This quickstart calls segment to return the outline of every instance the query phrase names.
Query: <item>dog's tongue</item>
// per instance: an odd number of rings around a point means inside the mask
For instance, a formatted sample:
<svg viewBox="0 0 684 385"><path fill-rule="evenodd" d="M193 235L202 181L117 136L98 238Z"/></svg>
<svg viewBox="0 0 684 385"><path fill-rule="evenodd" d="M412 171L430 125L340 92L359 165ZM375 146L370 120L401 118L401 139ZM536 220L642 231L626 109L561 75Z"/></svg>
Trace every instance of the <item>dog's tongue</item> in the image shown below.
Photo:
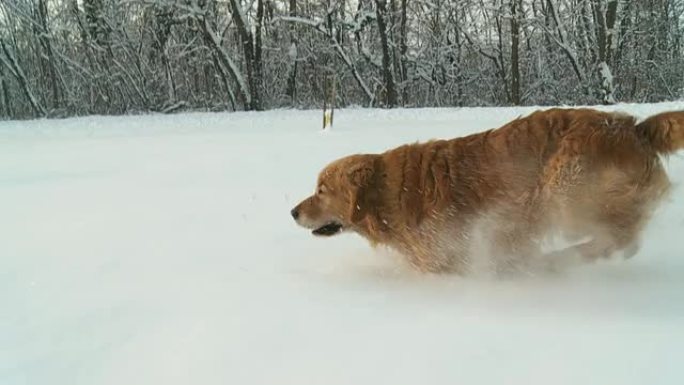
<svg viewBox="0 0 684 385"><path fill-rule="evenodd" d="M324 236L330 236L335 234L341 230L342 226L342 225L335 223L331 223L314 230L311 232L315 235Z"/></svg>

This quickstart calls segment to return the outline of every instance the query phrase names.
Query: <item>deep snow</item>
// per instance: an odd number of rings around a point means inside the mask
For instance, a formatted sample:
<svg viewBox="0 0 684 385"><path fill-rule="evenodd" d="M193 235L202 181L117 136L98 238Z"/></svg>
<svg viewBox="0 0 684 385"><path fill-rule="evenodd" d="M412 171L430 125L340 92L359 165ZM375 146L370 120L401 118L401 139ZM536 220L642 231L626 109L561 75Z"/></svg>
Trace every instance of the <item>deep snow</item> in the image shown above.
<svg viewBox="0 0 684 385"><path fill-rule="evenodd" d="M382 110L336 110L333 131L320 132L320 111L289 111L126 117L104 117L0 123L0 385L159 384L684 384L684 245L684 187L678 186L646 232L641 251L629 262L619 259L581 268L556 276L496 280L484 277L422 276L409 270L392 254L373 250L357 236L345 235L330 239L315 238L294 224L288 213L293 205L312 191L318 170L332 159L352 152L379 151L410 141L452 137L497 126L532 109L528 108ZM664 110L684 108L684 103L616 106L643 117ZM667 160L668 171L676 183L684 182L684 163L682 155Z"/></svg>

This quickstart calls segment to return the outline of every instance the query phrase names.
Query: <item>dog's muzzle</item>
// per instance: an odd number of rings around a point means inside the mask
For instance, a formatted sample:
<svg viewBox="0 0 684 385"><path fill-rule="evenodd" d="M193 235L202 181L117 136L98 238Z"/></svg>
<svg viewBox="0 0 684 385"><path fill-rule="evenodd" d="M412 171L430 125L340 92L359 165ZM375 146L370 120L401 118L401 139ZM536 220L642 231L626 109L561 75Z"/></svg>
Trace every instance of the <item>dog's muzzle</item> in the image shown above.
<svg viewBox="0 0 684 385"><path fill-rule="evenodd" d="M318 236L331 236L336 234L342 231L343 225L336 221L330 221L322 225L315 225L311 223L307 223L306 218L302 217L298 207L294 207L290 212L290 214L297 224L303 227L307 228L312 229L312 234Z"/></svg>

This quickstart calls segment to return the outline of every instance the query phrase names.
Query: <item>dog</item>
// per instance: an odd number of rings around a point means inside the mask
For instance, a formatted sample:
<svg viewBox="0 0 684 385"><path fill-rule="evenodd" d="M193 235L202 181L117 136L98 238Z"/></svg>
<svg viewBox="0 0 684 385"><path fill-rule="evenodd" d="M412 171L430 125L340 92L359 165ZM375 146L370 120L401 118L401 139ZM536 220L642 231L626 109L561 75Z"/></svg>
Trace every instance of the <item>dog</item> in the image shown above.
<svg viewBox="0 0 684 385"><path fill-rule="evenodd" d="M660 157L684 149L684 111L660 113L639 123L634 116L585 108L554 108L534 112L497 128L459 138L408 144L377 154L355 154L333 161L320 172L315 192L289 212L298 225L311 230L316 236L332 236L346 231L355 232L374 245L385 245L405 256L411 266L421 272L465 274L472 263L475 229L484 229L492 258L499 267L518 266L529 258L549 261L573 258L586 262L609 257L621 251L628 258L637 252L641 233L660 202L666 197L671 186ZM585 240L554 252L542 252L544 240L555 234L571 241Z"/></svg>

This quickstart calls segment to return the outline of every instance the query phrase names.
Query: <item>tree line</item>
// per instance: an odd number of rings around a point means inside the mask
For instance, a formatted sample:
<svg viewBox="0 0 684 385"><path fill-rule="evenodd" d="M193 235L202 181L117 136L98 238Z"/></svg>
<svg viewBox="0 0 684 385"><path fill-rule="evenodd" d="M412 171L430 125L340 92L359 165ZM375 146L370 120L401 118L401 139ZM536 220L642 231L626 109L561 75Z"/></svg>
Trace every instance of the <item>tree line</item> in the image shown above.
<svg viewBox="0 0 684 385"><path fill-rule="evenodd" d="M337 106L411 107L585 104L674 100L684 98L684 0L214 0L3 0L0 4L0 118L59 117L94 114L115 114L193 110L260 110L276 108L319 108L323 103L326 78L335 80Z"/></svg>

